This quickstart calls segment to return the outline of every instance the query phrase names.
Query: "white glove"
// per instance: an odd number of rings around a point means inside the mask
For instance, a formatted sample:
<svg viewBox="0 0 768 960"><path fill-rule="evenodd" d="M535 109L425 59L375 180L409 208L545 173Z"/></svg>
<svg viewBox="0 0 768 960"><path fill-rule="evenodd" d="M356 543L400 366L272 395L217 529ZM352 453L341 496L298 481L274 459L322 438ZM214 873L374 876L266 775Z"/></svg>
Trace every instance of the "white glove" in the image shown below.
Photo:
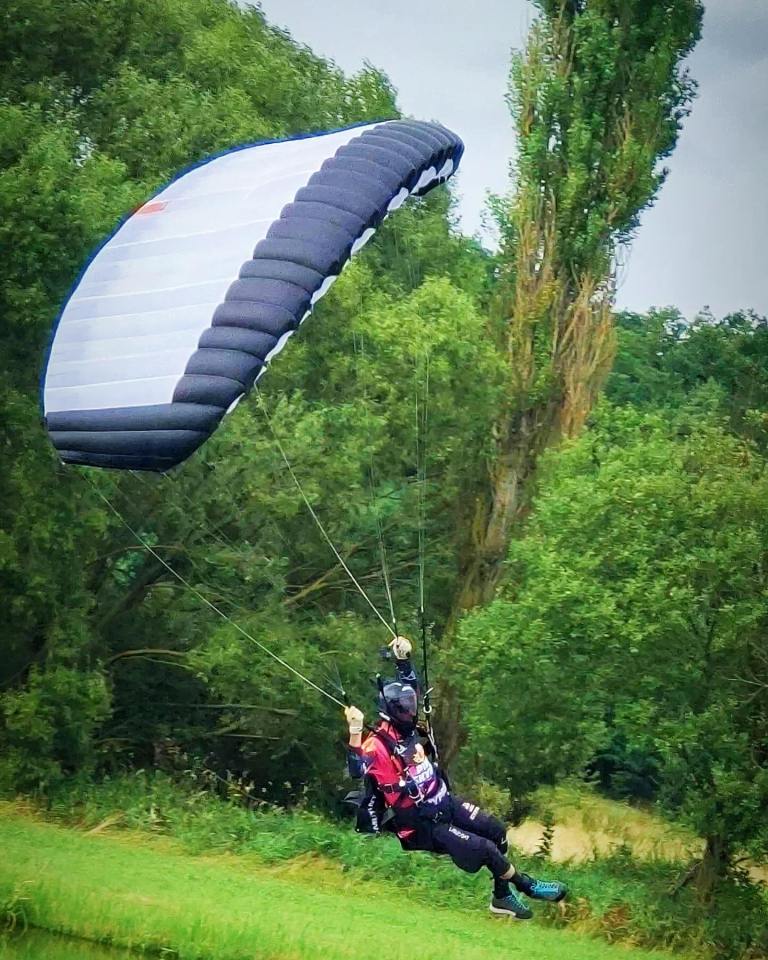
<svg viewBox="0 0 768 960"><path fill-rule="evenodd" d="M344 710L349 729L350 735L360 735L363 731L364 715L359 709L354 706L348 706Z"/></svg>
<svg viewBox="0 0 768 960"><path fill-rule="evenodd" d="M394 657L398 660L404 660L408 658L412 651L412 645L410 640L402 636L397 636L391 641L389 645L392 650Z"/></svg>

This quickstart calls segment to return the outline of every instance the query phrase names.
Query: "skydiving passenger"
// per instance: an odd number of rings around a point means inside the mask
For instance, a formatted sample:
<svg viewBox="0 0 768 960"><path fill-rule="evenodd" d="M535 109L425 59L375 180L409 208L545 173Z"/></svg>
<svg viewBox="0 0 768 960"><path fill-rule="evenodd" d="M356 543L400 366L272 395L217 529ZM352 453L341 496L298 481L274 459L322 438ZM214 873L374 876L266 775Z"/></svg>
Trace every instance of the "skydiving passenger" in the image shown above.
<svg viewBox="0 0 768 960"><path fill-rule="evenodd" d="M485 866L493 877L493 890L489 908L491 913L529 920L533 913L517 893L535 899L559 902L566 896L566 887L562 883L539 880L518 871L508 858L508 847L504 823L472 803L452 794L447 780L436 764L434 746L430 738L422 736L417 728L419 684L410 659L412 645L406 637L397 637L390 643L396 666L396 680L380 685L377 723L363 739L364 715L356 706L347 706L345 713L349 729L348 758L349 773L353 778L365 780L362 798L358 798L358 831L379 833L388 818L405 851L421 850L448 855L460 869L474 874Z"/></svg>

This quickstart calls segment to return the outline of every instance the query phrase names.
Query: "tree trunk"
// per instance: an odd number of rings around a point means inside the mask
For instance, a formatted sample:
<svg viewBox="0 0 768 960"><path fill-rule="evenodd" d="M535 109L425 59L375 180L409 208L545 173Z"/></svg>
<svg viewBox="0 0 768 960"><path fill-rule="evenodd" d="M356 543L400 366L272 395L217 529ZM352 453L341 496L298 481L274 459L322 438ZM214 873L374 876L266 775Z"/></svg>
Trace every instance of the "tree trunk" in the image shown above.
<svg viewBox="0 0 768 960"><path fill-rule="evenodd" d="M497 453L490 470L487 494L475 502L468 543L462 553L459 579L460 587L456 597L452 623L465 611L489 602L493 597L501 577L511 532L527 507L529 486L534 473L539 451L551 434L554 410L551 405L542 410L530 410L513 418L509 417L497 427Z"/></svg>
<svg viewBox="0 0 768 960"><path fill-rule="evenodd" d="M720 835L707 836L704 854L695 876L695 885L698 898L702 904L707 905L714 903L717 884L726 877L730 865L731 855L729 846L726 838Z"/></svg>

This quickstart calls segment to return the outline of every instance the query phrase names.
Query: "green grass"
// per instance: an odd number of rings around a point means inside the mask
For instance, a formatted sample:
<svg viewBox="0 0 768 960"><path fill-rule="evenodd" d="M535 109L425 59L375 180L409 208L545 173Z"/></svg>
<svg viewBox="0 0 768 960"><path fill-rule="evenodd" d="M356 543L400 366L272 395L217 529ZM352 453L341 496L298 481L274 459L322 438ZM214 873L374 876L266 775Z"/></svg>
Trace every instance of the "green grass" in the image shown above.
<svg viewBox="0 0 768 960"><path fill-rule="evenodd" d="M51 822L112 834L174 841L177 852L227 856L228 862L252 865L259 874L295 874L299 882L354 883L370 898L378 889L386 900L397 889L412 903L449 908L454 915L460 912L476 921L489 891L487 876L462 874L446 859L423 854L403 854L393 837L363 838L353 832L349 822L338 823L300 809L289 811L266 805L247 810L235 788L229 802L211 793L210 786L189 772L172 780L166 774L134 772L100 782L72 781L47 798L39 813ZM714 907L699 905L691 885L672 894L686 866L676 859L638 858L627 843L612 852L584 862L550 863L515 852L517 868L545 877L563 879L572 891L563 912L547 904L536 904L536 926L564 928L632 946L687 951L699 959L750 960L768 957L768 899L760 885L726 881L719 890ZM582 809L589 810L588 798L581 798Z"/></svg>
<svg viewBox="0 0 768 960"><path fill-rule="evenodd" d="M99 945L38 930L29 930L19 935L0 935L0 960L135 960L136 955L128 951Z"/></svg>
<svg viewBox="0 0 768 960"><path fill-rule="evenodd" d="M420 854L403 855L393 838L369 839L354 834L348 823L339 824L302 810L287 811L267 806L249 812L235 791L231 802L222 802L190 774L183 784L161 774L148 775L139 772L96 783L72 783L47 800L46 817L92 829L99 825L136 829L177 839L192 853L226 853L257 858L262 864L287 865L299 858L321 856L364 883L377 882L407 890L411 899L476 912L487 892L487 878L460 873L448 860ZM626 847L594 860L553 865L517 854L514 860L521 870L565 880L572 892L564 913L544 907L536 911L537 922L571 928L617 942L639 946L692 951L698 958L715 956L722 960L745 960L768 956L768 904L758 888L729 884L719 893L715 910L697 904L691 886L669 896L685 868L675 859L638 861Z"/></svg>
<svg viewBox="0 0 768 960"><path fill-rule="evenodd" d="M368 960L407 948L427 960L483 960L510 955L531 960L615 960L617 948L567 932L507 921L495 921L484 913L484 899L479 888L475 913L432 905L405 882L399 889L365 882L357 875L306 857L282 869L260 865L251 857L191 856L173 841L134 834L85 833L21 816L5 807L0 818L0 902L16 922L185 960L212 958L219 960L299 960L322 957L331 960ZM619 956L634 960L660 956L640 950L619 950Z"/></svg>

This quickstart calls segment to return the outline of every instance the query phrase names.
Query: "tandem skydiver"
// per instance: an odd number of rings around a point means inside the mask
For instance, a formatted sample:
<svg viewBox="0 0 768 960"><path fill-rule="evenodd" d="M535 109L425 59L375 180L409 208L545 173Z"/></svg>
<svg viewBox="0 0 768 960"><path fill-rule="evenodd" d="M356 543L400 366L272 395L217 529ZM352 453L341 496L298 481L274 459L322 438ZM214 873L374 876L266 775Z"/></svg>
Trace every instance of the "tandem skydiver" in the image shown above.
<svg viewBox="0 0 768 960"><path fill-rule="evenodd" d="M558 902L566 896L566 887L561 883L538 880L525 873L519 873L507 857L508 847L504 823L472 803L452 794L448 782L435 761L434 740L421 735L417 727L419 684L410 660L411 644L407 638L398 636L390 644L395 661L397 679L385 684L380 681L378 701L379 719L364 738L364 715L356 706L344 709L349 729L348 762L350 776L364 781L364 790L358 798L358 831L379 833L388 818L405 851L424 850L448 855L460 869L473 873L486 866L493 878L493 891L489 909L492 913L530 920L533 913L517 893L536 899Z"/></svg>

